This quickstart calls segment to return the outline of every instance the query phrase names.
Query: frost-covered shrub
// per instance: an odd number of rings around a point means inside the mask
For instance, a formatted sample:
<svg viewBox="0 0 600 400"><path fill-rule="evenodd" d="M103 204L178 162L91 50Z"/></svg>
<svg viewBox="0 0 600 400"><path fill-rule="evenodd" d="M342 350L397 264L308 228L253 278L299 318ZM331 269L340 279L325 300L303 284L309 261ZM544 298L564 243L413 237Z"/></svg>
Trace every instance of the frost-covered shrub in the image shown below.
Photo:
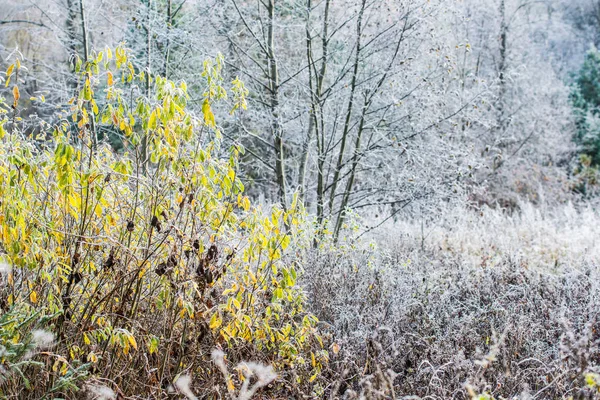
<svg viewBox="0 0 600 400"><path fill-rule="evenodd" d="M367 393L364 382L383 381L376 377L389 370L387 377L393 376L395 395L413 395L436 398L464 398L469 395L466 384L471 384L474 391L498 398L529 394L537 398L555 398L572 395L589 395L585 380L585 374L597 373L600 362L600 277L596 225L588 223L596 216L591 210L578 212L571 208L559 210L553 218L543 217L534 208L519 216L508 216L492 209L481 214L469 211L449 215L445 221L437 221L438 228L401 224L378 239L379 246L365 246L359 242L338 247L317 249L310 255L303 278L308 289L311 309L329 329L332 338L330 345L332 378L346 370L344 381L336 390ZM427 236L424 242L420 236L423 231Z"/></svg>
<svg viewBox="0 0 600 400"><path fill-rule="evenodd" d="M92 386L105 387L121 396L163 397L179 375L193 375L203 395L214 393L215 367L210 365L210 352L216 345L228 350L231 360L257 359L280 370L294 369L299 384L308 381L319 369L308 361L312 350L320 348L315 317L304 309L305 297L287 253L301 241L303 214L301 203L294 201L286 210L275 206L264 210L250 203L236 169L241 148L222 149L212 106L227 99L219 58L204 63L205 90L201 117L192 115L186 108L189 97L185 83L145 75L135 69L122 46L114 52L107 50L96 54L86 62L78 61L80 92L56 116L56 124L44 123L38 136L32 138L20 123L19 62L15 62L5 74L13 85L10 104L0 99L0 317L1 368L22 373L5 373L0 385L0 396L37 399L51 397L76 398L88 374ZM34 366L23 364L20 353L28 354L23 323L40 319L57 340L52 352L37 353ZM117 132L127 151L116 154L97 134L108 131ZM232 83L233 109L243 104L244 92L239 81ZM48 342L48 338L33 331L33 341ZM112 392L102 389L100 393L105 399Z"/></svg>

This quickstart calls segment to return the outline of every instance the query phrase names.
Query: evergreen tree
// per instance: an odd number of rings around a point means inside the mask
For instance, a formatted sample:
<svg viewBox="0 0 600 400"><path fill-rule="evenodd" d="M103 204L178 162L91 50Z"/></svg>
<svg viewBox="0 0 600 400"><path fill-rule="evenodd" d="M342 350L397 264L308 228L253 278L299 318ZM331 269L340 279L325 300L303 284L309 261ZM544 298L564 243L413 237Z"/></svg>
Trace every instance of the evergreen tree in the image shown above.
<svg viewBox="0 0 600 400"><path fill-rule="evenodd" d="M580 70L575 76L575 80L571 94L571 99L574 109L577 129L574 139L579 148L579 152L587 157L591 158L591 164L595 166L600 165L600 53L596 48L592 48L587 54Z"/></svg>

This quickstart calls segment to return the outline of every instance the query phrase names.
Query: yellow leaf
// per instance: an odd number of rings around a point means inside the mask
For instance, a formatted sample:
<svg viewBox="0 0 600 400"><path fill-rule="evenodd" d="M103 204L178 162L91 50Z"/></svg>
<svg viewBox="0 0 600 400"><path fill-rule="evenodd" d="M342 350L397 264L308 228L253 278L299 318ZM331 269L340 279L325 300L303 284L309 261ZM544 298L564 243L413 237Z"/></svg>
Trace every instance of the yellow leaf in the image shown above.
<svg viewBox="0 0 600 400"><path fill-rule="evenodd" d="M220 327L222 323L222 321L218 313L215 313L211 318L209 326L210 329L212 330L216 329Z"/></svg>
<svg viewBox="0 0 600 400"><path fill-rule="evenodd" d="M214 115L212 112L210 104L208 100L209 99L205 99L202 107L202 111L204 116L204 120L207 125L211 127L215 127L215 120Z"/></svg>
<svg viewBox="0 0 600 400"><path fill-rule="evenodd" d="M127 337L129 342L134 349L136 350L138 349L136 340L134 336L130 334Z"/></svg>
<svg viewBox="0 0 600 400"><path fill-rule="evenodd" d="M113 84L113 76L111 72L109 70L107 73L107 82L109 86L112 86Z"/></svg>
<svg viewBox="0 0 600 400"><path fill-rule="evenodd" d="M15 102L19 100L20 96L19 90L17 86L14 86L13 89L13 94Z"/></svg>
<svg viewBox="0 0 600 400"><path fill-rule="evenodd" d="M14 64L11 64L8 68L6 72L6 76L9 77L11 75L14 68Z"/></svg>
<svg viewBox="0 0 600 400"><path fill-rule="evenodd" d="M232 301L233 304L238 310L241 309L241 305L239 301L237 299L233 298Z"/></svg>
<svg viewBox="0 0 600 400"><path fill-rule="evenodd" d="M91 343L91 342L89 338L85 332L83 335L84 344L85 343L86 345L90 345Z"/></svg>
<svg viewBox="0 0 600 400"><path fill-rule="evenodd" d="M149 129L155 129L156 127L156 120L157 116L156 115L156 111L153 111L149 117L148 126Z"/></svg>
<svg viewBox="0 0 600 400"><path fill-rule="evenodd" d="M232 380L230 379L228 379L228 384L227 382L228 388L229 391L234 391L235 389L235 387Z"/></svg>
<svg viewBox="0 0 600 400"><path fill-rule="evenodd" d="M30 294L30 301L35 304L36 302L37 304L37 295L36 291L32 291Z"/></svg>
<svg viewBox="0 0 600 400"><path fill-rule="evenodd" d="M248 270L248 274L253 284L256 284L257 283L257 279L254 273L250 270Z"/></svg>
<svg viewBox="0 0 600 400"><path fill-rule="evenodd" d="M75 192L73 195L69 195L68 197L69 203L74 209L80 209L81 205L81 199Z"/></svg>
<svg viewBox="0 0 600 400"><path fill-rule="evenodd" d="M291 240L291 237L289 235L285 235L282 239L281 243L281 247L284 251L287 248Z"/></svg>

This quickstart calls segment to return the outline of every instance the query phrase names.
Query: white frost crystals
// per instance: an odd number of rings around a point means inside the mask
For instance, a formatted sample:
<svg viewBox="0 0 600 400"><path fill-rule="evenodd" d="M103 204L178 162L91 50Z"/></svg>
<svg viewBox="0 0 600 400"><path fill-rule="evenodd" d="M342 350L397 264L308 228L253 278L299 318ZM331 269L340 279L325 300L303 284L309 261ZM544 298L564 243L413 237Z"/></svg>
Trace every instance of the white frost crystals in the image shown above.
<svg viewBox="0 0 600 400"><path fill-rule="evenodd" d="M223 375L231 398L239 400L250 400L259 389L269 384L275 380L277 376L272 366L266 366L262 364L251 362L242 362L235 367L244 375L244 380L236 398L235 389L232 383L231 378L225 363L225 355L221 350L215 349L211 355L213 361L217 366ZM256 377L256 381L250 386L251 377Z"/></svg>
<svg viewBox="0 0 600 400"><path fill-rule="evenodd" d="M191 377L188 375L180 375L174 383L175 388L181 393L189 400L197 400L197 398L194 394L190 387L191 385Z"/></svg>
<svg viewBox="0 0 600 400"><path fill-rule="evenodd" d="M117 397L115 392L110 388L106 386L97 384L90 384L86 386L90 394L90 399L97 400L115 400Z"/></svg>
<svg viewBox="0 0 600 400"><path fill-rule="evenodd" d="M266 366L262 364L251 362L244 362L238 365L238 369L240 369L246 378L251 378L249 377L255 376L258 382L263 386L267 385L277 378L277 374L275 372L272 366Z"/></svg>
<svg viewBox="0 0 600 400"><path fill-rule="evenodd" d="M28 360L32 358L38 350L42 350L47 349L53 346L55 342L55 335L51 332L41 329L36 329L31 332L31 345L29 350L24 354L23 359Z"/></svg>
<svg viewBox="0 0 600 400"><path fill-rule="evenodd" d="M273 366L266 366L262 364L251 362L238 364L237 368L243 373L245 378L239 395L238 400L247 400L251 399L258 389L267 385L276 379L277 375L272 367ZM255 376L257 380L250 388L249 386L250 380L252 376Z"/></svg>
<svg viewBox="0 0 600 400"><path fill-rule="evenodd" d="M12 270L12 269L11 265L4 261L5 260L0 259L0 276L4 275L8 275Z"/></svg>
<svg viewBox="0 0 600 400"><path fill-rule="evenodd" d="M39 329L35 329L37 330L32 331L32 341L37 349L45 349L51 347L54 343L55 337L53 333L45 330Z"/></svg>

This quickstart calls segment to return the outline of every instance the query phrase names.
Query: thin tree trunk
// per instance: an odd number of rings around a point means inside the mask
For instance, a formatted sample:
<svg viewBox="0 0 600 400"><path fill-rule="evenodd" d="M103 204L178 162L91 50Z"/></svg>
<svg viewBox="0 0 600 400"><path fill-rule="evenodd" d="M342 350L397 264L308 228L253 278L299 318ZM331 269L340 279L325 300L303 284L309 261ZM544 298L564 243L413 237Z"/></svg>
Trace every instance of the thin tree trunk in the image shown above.
<svg viewBox="0 0 600 400"><path fill-rule="evenodd" d="M321 114L322 90L328 62L328 45L329 17L331 0L326 0L324 14L321 46L322 53L320 69L316 74L316 89L313 84L313 67L312 44L312 37L310 34L310 13L312 6L312 0L307 0L307 23L306 27L307 49L307 61L309 68L309 84L311 95L311 106L307 136L303 144L303 148L300 168L299 181L301 199L303 198L306 190L305 184L306 176L306 166L308 158L310 143L314 133L318 133L318 125L317 117ZM320 177L324 176L321 172Z"/></svg>
<svg viewBox="0 0 600 400"><path fill-rule="evenodd" d="M87 64L89 60L89 47L87 27L86 20L86 12L85 7L84 0L79 0L79 4L81 21L82 34L83 56L85 64ZM96 127L95 120L95 116L91 108L89 111L91 131L92 151L96 149L98 144L98 140Z"/></svg>
<svg viewBox="0 0 600 400"><path fill-rule="evenodd" d="M361 47L362 21L366 5L366 0L362 0L361 8L358 15L356 35L356 50L350 89L350 95L342 136L338 157L331 186L331 190L329 202L329 212L333 212L333 206L337 187L343 163L345 148L350 129L350 125L353 108L360 59Z"/></svg>
<svg viewBox="0 0 600 400"><path fill-rule="evenodd" d="M68 83L72 90L75 91L77 87L77 80L75 76L75 59L78 54L77 47L77 41L76 24L77 12L76 7L72 0L67 0L67 16L65 24L68 42L67 45L69 60L69 64L72 73L73 71L73 76L69 78Z"/></svg>
<svg viewBox="0 0 600 400"><path fill-rule="evenodd" d="M506 9L505 0L500 0L501 27L500 36L500 48L499 71L499 89L497 125L498 127L500 140L505 135L506 127L506 103L505 105L507 85L506 79L507 61L507 45L508 27L506 19Z"/></svg>
<svg viewBox="0 0 600 400"><path fill-rule="evenodd" d="M316 128L317 159L317 221L319 229L322 227L324 219L325 197L325 165L326 161L325 138L325 122L321 106L319 109L320 113L320 117L318 123L315 128Z"/></svg>
<svg viewBox="0 0 600 400"><path fill-rule="evenodd" d="M168 79L169 72L169 68L170 46L170 39L172 23L173 16L172 15L172 0L167 0L167 29L165 49L164 59L163 72L163 76Z"/></svg>
<svg viewBox="0 0 600 400"><path fill-rule="evenodd" d="M145 32L146 30L146 82L145 93L148 100L150 99L151 73L151 57L152 45L151 41L152 37L151 32L151 16L152 0L148 0L147 7L147 18ZM141 158L142 168L144 175L147 171L148 153L148 136L149 132L146 132L143 136L142 140L141 149Z"/></svg>
<svg viewBox="0 0 600 400"><path fill-rule="evenodd" d="M408 14L404 22L404 26L394 48L394 52L386 68L384 73L371 91L365 95L363 107L361 112L359 125L352 158L350 173L342 199L338 213L334 230L334 241L337 242L341 228L345 219L345 209L347 208L353 188L356 175L357 168L360 158L361 142L366 120L366 115L376 96L385 83L390 73L399 54L401 45L403 43L408 26Z"/></svg>
<svg viewBox="0 0 600 400"><path fill-rule="evenodd" d="M313 85L313 70L312 65L313 61L312 52L312 38L310 30L310 20L312 5L312 0L307 0L306 7L306 48L308 72L308 80L311 99L311 104L309 112L309 122L306 137L303 143L302 148L300 163L298 180L299 194L300 199L304 199L306 190L305 186L306 172L306 167L308 160L309 149L315 126L315 115L316 111L315 106L315 95Z"/></svg>
<svg viewBox="0 0 600 400"><path fill-rule="evenodd" d="M279 83L278 68L274 46L275 22L275 0L269 0L267 8L269 19L268 25L267 52L268 61L271 119L271 129L274 141L276 161L276 179L278 187L278 193L280 202L283 208L287 209L286 193L287 193L286 185L285 162L285 158L283 142L283 133L279 113Z"/></svg>
<svg viewBox="0 0 600 400"><path fill-rule="evenodd" d="M80 0L79 2L81 19L82 35L83 52L84 56L84 60L87 64L89 55L88 40L86 25L86 16L85 9L84 0Z"/></svg>
<svg viewBox="0 0 600 400"><path fill-rule="evenodd" d="M336 220L336 224L334 230L334 241L337 242L341 228L345 218L345 209L349 202L350 195L354 185L355 175L356 169L358 165L362 135L364 131L365 115L369 105L369 103L365 98L365 103L362 110L361 117L355 142L354 152L352 157L351 172L347 182L345 190Z"/></svg>

